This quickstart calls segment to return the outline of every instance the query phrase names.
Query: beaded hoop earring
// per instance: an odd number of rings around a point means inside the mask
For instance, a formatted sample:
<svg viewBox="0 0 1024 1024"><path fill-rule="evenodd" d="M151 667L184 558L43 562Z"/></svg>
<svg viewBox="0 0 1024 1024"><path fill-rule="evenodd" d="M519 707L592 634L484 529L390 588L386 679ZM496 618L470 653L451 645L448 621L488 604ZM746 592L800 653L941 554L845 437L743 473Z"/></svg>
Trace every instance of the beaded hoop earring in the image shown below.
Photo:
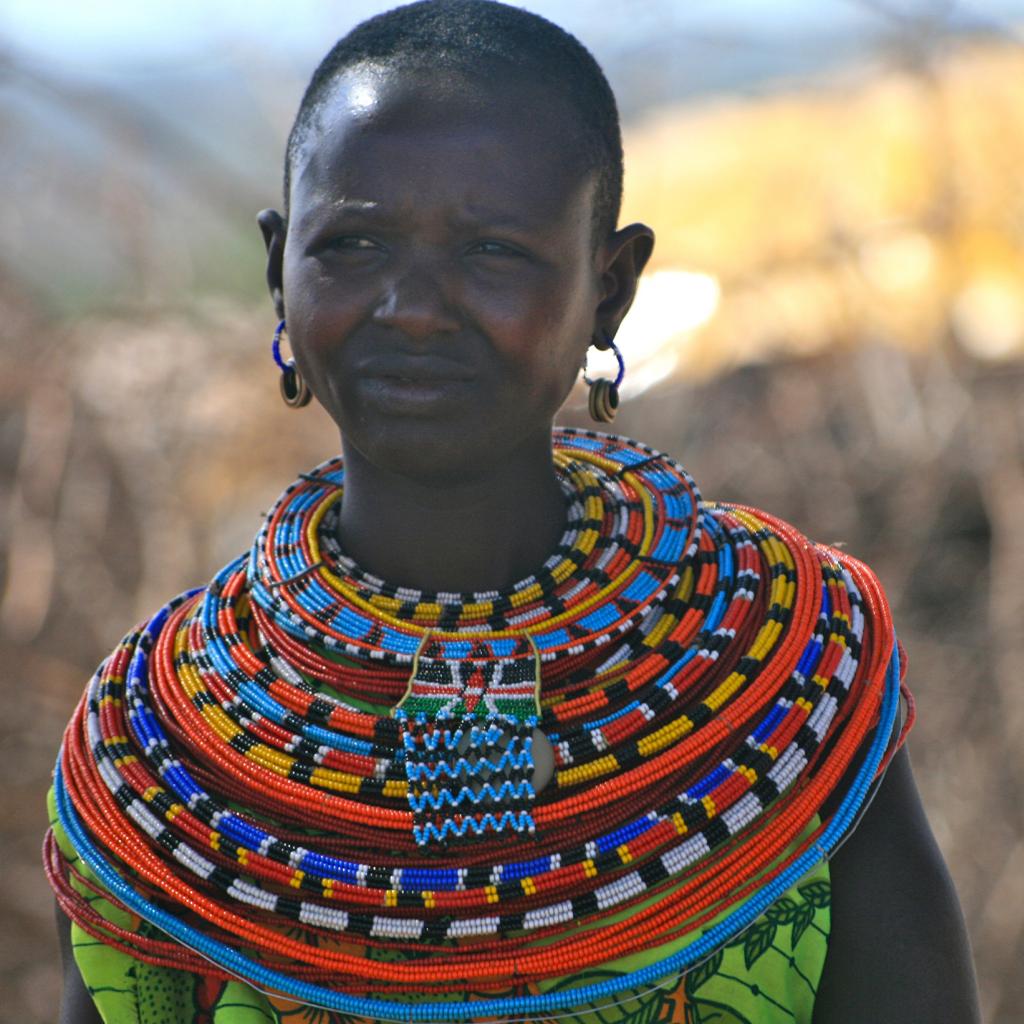
<svg viewBox="0 0 1024 1024"><path fill-rule="evenodd" d="M312 397L312 392L298 371L293 360L283 361L280 352L281 335L286 331L286 321L282 319L275 330L272 346L273 358L281 370L281 376L279 380L281 394L284 401L290 408L300 408L308 405Z"/></svg>
<svg viewBox="0 0 1024 1024"><path fill-rule="evenodd" d="M614 382L604 378L591 379L587 376L585 363L583 370L583 378L589 388L589 398L588 405L591 418L597 423L609 423L614 420L619 403L619 389L625 374L625 364L621 353L608 333L604 331L604 339L615 355L618 365L618 372Z"/></svg>

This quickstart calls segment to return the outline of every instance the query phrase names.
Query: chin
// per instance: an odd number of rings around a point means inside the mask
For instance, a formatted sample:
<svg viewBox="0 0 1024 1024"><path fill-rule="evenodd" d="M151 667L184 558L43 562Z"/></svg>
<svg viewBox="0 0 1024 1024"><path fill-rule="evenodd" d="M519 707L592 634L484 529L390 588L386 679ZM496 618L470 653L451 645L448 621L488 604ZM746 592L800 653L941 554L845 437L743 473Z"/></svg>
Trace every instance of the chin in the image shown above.
<svg viewBox="0 0 1024 1024"><path fill-rule="evenodd" d="M341 431L346 443L356 448L363 458L379 470L394 474L426 487L443 487L463 485L478 477L486 476L496 460L513 447L507 431L496 431L494 437L487 437L490 432L463 426L440 427L436 422L395 419L373 430Z"/></svg>

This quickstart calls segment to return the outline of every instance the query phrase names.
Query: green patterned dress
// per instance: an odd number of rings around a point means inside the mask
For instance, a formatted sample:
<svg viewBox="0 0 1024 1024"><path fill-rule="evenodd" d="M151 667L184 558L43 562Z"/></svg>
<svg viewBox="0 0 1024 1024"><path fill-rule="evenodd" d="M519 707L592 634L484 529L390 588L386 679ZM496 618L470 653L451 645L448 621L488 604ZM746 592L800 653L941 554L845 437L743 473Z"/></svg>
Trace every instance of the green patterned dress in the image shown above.
<svg viewBox="0 0 1024 1024"><path fill-rule="evenodd" d="M733 942L680 977L670 978L660 986L625 993L611 1001L536 1020L588 1024L809 1024L824 963L830 928L830 884L827 864L822 863L790 889ZM283 997L258 991L249 985L147 964L101 943L73 923L72 940L75 958L86 986L105 1024L367 1024L367 1019L294 1003ZM691 933L673 943L626 957L567 978L530 987L529 991L540 992L598 982L639 969L675 951L695 938ZM152 926L84 889L79 890L107 920L141 934L159 934ZM51 825L64 856L87 878L91 873L67 841L57 820L51 791L49 802ZM525 994L526 987L480 993L484 996ZM380 955L378 950L365 948L362 955Z"/></svg>

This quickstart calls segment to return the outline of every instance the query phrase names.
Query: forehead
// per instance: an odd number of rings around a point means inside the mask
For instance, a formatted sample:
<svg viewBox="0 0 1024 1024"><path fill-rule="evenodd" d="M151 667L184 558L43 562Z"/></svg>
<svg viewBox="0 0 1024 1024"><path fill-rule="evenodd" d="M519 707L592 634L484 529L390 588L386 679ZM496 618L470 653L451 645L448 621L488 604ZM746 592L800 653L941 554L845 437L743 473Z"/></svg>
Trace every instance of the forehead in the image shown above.
<svg viewBox="0 0 1024 1024"><path fill-rule="evenodd" d="M420 190L428 186L431 195L480 192L491 195L507 193L508 200L533 207L536 214L550 217L584 191L592 195L594 175L586 170L576 121L568 103L549 89L506 73L485 81L456 72L427 72L361 64L342 73L326 92L307 135L292 161L290 206L294 216L311 203L320 206L329 195L364 190L383 178L406 178Z"/></svg>

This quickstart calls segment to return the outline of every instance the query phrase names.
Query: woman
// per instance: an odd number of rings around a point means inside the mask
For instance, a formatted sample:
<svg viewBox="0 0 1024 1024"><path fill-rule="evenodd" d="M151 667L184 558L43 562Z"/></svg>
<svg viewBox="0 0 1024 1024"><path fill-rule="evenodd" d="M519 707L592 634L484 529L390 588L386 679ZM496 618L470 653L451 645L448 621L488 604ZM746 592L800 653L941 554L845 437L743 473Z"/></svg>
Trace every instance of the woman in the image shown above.
<svg viewBox="0 0 1024 1024"><path fill-rule="evenodd" d="M868 569L752 509L702 506L694 484L668 457L618 438L551 429L591 345L610 348L654 243L646 225L617 226L622 171L617 112L603 75L579 43L539 17L486 0L447 0L404 7L359 26L333 49L312 78L288 143L284 213L261 213L284 397L298 407L312 394L341 429L343 458L302 477L283 494L250 553L131 633L100 669L68 729L55 777L48 863L60 906L66 968L64 1021L663 1020L965 1021L978 1018L969 955L958 905L921 809L901 741L911 719L885 599ZM616 383L591 381L591 412L605 422L615 413ZM279 356L285 324L295 363Z"/></svg>

